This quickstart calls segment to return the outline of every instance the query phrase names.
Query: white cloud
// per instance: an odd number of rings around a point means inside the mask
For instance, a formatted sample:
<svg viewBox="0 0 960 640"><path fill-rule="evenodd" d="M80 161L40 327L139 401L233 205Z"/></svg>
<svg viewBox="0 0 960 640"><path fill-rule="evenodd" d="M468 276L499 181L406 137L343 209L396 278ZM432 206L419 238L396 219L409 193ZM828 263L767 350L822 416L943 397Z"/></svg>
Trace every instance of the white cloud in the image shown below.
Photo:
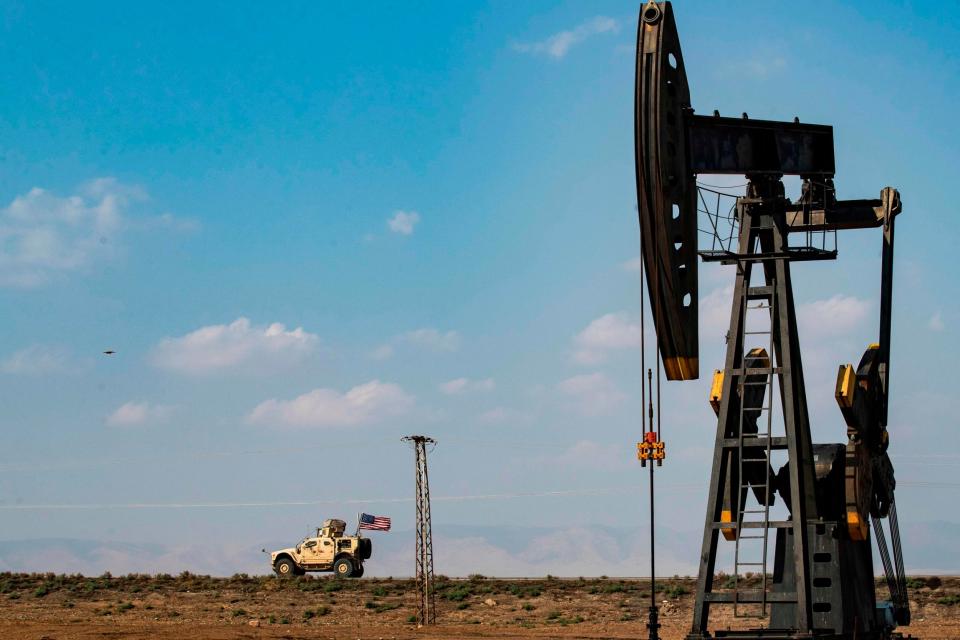
<svg viewBox="0 0 960 640"><path fill-rule="evenodd" d="M946 328L940 311L937 311L930 319L928 325L929 329L933 331L942 331Z"/></svg>
<svg viewBox="0 0 960 640"><path fill-rule="evenodd" d="M573 402L573 408L585 416L594 416L608 413L623 402L625 396L619 389L614 382L601 372L574 376L561 382L557 386L560 392L569 397Z"/></svg>
<svg viewBox="0 0 960 640"><path fill-rule="evenodd" d="M641 271L642 263L642 258L639 256L628 260L621 263L621 268L625 271L630 272L634 272L638 273Z"/></svg>
<svg viewBox="0 0 960 640"><path fill-rule="evenodd" d="M625 313L610 313L594 320L574 338L575 349L573 357L576 362L587 365L597 364L605 360L609 352L639 347L641 343L641 330L639 325L629 321Z"/></svg>
<svg viewBox="0 0 960 640"><path fill-rule="evenodd" d="M404 334L401 338L403 341L435 351L446 351L450 352L458 350L460 345L460 336L457 332L452 330L445 332L441 332L434 328L421 328Z"/></svg>
<svg viewBox="0 0 960 640"><path fill-rule="evenodd" d="M541 41L530 43L516 43L512 46L517 52L541 55L545 55L555 59L562 59L573 46L593 36L606 33L616 33L619 29L619 24L615 19L604 16L597 16L572 29L558 32Z"/></svg>
<svg viewBox="0 0 960 640"><path fill-rule="evenodd" d="M158 422L167 419L172 411L172 407L164 405L153 405L147 402L134 402L130 401L117 408L111 415L106 418L106 425L117 427L137 426L149 423Z"/></svg>
<svg viewBox="0 0 960 640"><path fill-rule="evenodd" d="M573 467L611 470L616 467L622 467L631 459L632 451L626 447L611 445L604 445L590 440L581 440L559 454L543 458L543 462L552 467Z"/></svg>
<svg viewBox="0 0 960 640"><path fill-rule="evenodd" d="M181 337L163 339L153 350L150 358L156 366L174 372L195 375L208 374L228 370L260 371L277 369L302 360L314 351L319 341L316 335L306 332L300 327L289 332L283 324L275 323L265 326L253 326L249 319L242 317L227 325L214 325L202 327Z"/></svg>
<svg viewBox="0 0 960 640"><path fill-rule="evenodd" d="M435 352L454 352L459 349L461 342L460 334L456 331L452 330L444 332L431 327L424 327L395 336L388 342L380 345L366 353L369 358L375 360L386 360L394 356L399 346L408 345Z"/></svg>
<svg viewBox="0 0 960 640"><path fill-rule="evenodd" d="M387 222L388 226L392 232L404 235L411 235L414 231L414 227L420 220L420 215L415 211L408 211L396 210L394 214Z"/></svg>
<svg viewBox="0 0 960 640"><path fill-rule="evenodd" d="M531 422L533 417L528 413L507 407L498 406L485 411L478 416L478 421L483 424L492 425L515 424L527 424Z"/></svg>
<svg viewBox="0 0 960 640"><path fill-rule="evenodd" d="M374 380L354 387L345 393L326 388L318 388L288 401L270 399L256 406L248 417L248 421L255 424L309 428L345 427L366 425L406 413L414 405L414 398L397 385Z"/></svg>
<svg viewBox="0 0 960 640"><path fill-rule="evenodd" d="M714 339L724 336L729 329L730 316L732 304L733 286L728 285L714 289L700 299L698 306L699 318L699 329L702 344L703 338Z"/></svg>
<svg viewBox="0 0 960 640"><path fill-rule="evenodd" d="M862 325L867 319L872 305L870 301L841 294L837 294L827 299L819 300L799 305L797 311L798 323L801 333L806 336L820 337L842 335Z"/></svg>
<svg viewBox="0 0 960 640"><path fill-rule="evenodd" d="M53 373L68 373L73 371L77 368L71 361L69 354L65 349L43 345L33 345L15 352L0 362L0 370L7 374L22 375L41 375Z"/></svg>
<svg viewBox="0 0 960 640"><path fill-rule="evenodd" d="M158 226L179 229L185 224L195 228L196 223L182 220L166 214L157 217L139 216L135 218L128 215L133 204L147 200L146 193L138 187L123 184L111 177L96 179L85 184L73 195L62 197L36 186L18 197L0 211L0 286L33 287L44 285L60 275L82 270L113 257L120 248L123 233L133 228Z"/></svg>
<svg viewBox="0 0 960 640"><path fill-rule="evenodd" d="M480 391L485 392L492 391L495 387L495 383L493 379L489 378L478 380L472 380L468 378L460 377L443 383L439 385L440 391L447 395L457 395L471 391Z"/></svg>
<svg viewBox="0 0 960 640"><path fill-rule="evenodd" d="M369 352L369 357L375 360L386 360L393 356L394 352L394 348L390 344L385 344L377 347Z"/></svg>
<svg viewBox="0 0 960 640"><path fill-rule="evenodd" d="M787 65L786 59L781 56L765 56L760 55L750 60L745 61L740 68L756 78L764 79L785 69Z"/></svg>
<svg viewBox="0 0 960 640"><path fill-rule="evenodd" d="M167 229L186 233L198 231L201 227L200 223L197 219L179 217L169 213L163 213L158 216L147 218L142 221L139 227L147 230L156 228Z"/></svg>

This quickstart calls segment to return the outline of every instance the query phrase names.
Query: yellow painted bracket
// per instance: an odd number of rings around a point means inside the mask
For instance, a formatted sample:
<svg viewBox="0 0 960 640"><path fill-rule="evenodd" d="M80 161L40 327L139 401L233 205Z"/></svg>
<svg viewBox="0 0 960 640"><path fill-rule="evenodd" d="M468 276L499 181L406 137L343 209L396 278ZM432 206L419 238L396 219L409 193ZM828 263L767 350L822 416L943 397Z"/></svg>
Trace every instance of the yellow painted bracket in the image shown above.
<svg viewBox="0 0 960 640"><path fill-rule="evenodd" d="M856 381L856 377L852 364L840 365L838 374L835 392L835 396L839 406L842 408L851 408L853 405L853 400Z"/></svg>
<svg viewBox="0 0 960 640"><path fill-rule="evenodd" d="M722 528L720 530L724 538L728 541L733 541L736 539L737 535L736 527ZM728 510L723 510L721 513L721 523L732 523L732 513Z"/></svg>
<svg viewBox="0 0 960 640"><path fill-rule="evenodd" d="M709 403L717 415L719 415L720 405L722 397L724 374L722 370L714 370L713 379L709 399Z"/></svg>

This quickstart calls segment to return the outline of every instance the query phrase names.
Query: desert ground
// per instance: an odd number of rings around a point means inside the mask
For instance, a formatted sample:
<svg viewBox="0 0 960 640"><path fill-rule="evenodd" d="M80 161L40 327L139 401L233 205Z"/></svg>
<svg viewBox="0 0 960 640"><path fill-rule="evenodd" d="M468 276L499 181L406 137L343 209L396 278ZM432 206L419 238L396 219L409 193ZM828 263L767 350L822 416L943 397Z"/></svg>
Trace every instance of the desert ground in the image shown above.
<svg viewBox="0 0 960 640"><path fill-rule="evenodd" d="M0 639L62 640L104 638L145 639L149 638L274 639L322 638L339 639L476 638L646 638L645 621L650 599L649 580L602 578L559 579L553 578L514 580L475 576L465 579L436 579L437 625L420 628L414 623L415 597L413 580L381 578L344 580L327 577L306 577L283 580L270 576L237 575L226 579L194 575L77 576L0 573ZM925 640L960 639L960 577L927 577L912 577L909 582L914 623L903 632ZM694 580L676 577L657 582L657 600L661 608L662 638L682 638L689 628ZM744 621L727 616L717 618L720 627L744 627ZM878 581L878 595L885 589Z"/></svg>

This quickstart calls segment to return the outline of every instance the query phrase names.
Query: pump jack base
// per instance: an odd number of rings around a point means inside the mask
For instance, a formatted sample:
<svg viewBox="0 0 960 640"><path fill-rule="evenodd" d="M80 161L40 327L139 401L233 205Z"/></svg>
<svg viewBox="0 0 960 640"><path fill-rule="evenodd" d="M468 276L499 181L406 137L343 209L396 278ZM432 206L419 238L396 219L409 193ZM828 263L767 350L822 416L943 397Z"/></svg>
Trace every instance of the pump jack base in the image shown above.
<svg viewBox="0 0 960 640"><path fill-rule="evenodd" d="M695 633L686 635L686 640L855 640L919 640L911 635L905 635L896 632L871 635L860 633L854 635L848 634L842 635L799 632L787 629L765 629L735 630L716 630L712 633L703 634Z"/></svg>

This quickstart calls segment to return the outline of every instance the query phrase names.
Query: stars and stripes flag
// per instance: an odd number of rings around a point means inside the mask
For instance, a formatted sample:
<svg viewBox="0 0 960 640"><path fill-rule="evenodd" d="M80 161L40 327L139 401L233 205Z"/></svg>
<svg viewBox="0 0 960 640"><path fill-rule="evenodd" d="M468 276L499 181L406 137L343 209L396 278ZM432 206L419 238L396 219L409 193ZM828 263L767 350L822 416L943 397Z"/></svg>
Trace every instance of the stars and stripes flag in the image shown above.
<svg viewBox="0 0 960 640"><path fill-rule="evenodd" d="M389 517L369 515L371 514L361 513L359 519L359 529L385 531L389 531L391 527L391 520Z"/></svg>

